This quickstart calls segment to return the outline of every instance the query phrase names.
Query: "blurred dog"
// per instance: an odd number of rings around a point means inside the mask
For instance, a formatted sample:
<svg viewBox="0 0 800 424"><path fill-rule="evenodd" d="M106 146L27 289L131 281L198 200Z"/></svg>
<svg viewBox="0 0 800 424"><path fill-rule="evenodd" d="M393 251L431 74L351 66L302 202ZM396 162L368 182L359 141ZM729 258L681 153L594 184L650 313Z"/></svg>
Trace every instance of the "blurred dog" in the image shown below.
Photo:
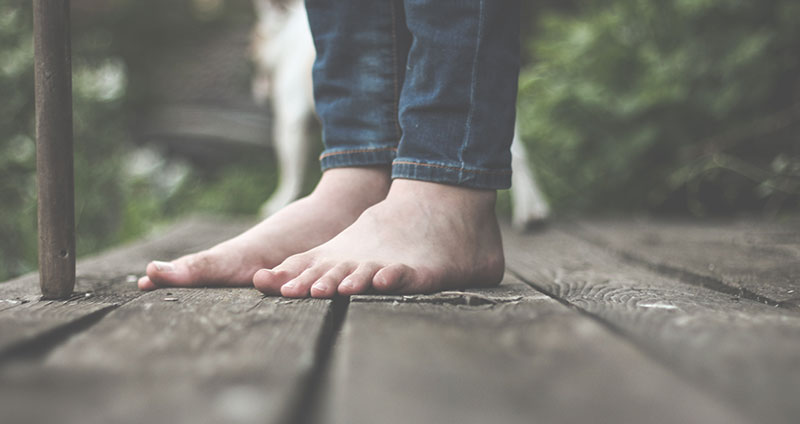
<svg viewBox="0 0 800 424"><path fill-rule="evenodd" d="M257 19L252 38L252 57L256 68L252 83L252 94L257 103L265 104L271 99L274 113L273 140L280 168L279 184L275 192L261 208L261 216L269 216L300 196L307 164L306 160L313 137L309 137L309 120L315 118L311 73L315 51L303 0L254 0ZM516 228L523 229L540 222L549 215L549 207L537 184L534 176L528 165L526 150L516 131L511 148L513 169L511 194L512 198L512 222Z"/></svg>

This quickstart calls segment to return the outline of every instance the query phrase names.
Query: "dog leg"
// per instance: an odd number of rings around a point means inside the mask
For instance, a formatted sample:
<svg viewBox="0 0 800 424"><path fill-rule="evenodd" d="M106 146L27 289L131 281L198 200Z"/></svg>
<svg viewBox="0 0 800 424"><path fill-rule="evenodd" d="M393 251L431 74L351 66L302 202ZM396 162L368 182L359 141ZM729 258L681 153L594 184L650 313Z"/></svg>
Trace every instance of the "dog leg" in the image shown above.
<svg viewBox="0 0 800 424"><path fill-rule="evenodd" d="M260 213L262 217L271 215L298 198L302 192L308 154L311 142L307 129L310 110L302 93L291 92L291 88L298 85L289 85L289 89L284 90L277 84L275 88L274 104L275 116L273 136L273 142L276 152L280 171L278 186L273 194L262 207Z"/></svg>
<svg viewBox="0 0 800 424"><path fill-rule="evenodd" d="M513 170L511 194L512 198L512 223L515 229L524 230L546 219L550 212L548 203L537 184L535 177L528 162L527 150L520 138L518 129L515 133L511 148L512 156L512 166Z"/></svg>

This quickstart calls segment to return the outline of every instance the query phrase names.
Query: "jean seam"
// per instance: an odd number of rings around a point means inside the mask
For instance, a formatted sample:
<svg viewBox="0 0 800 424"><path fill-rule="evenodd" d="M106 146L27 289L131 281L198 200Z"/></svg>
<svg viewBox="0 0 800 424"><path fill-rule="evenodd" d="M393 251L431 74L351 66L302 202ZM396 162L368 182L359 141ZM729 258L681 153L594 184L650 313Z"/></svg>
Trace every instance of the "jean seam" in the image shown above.
<svg viewBox="0 0 800 424"><path fill-rule="evenodd" d="M389 0L391 5L392 30L393 66L394 99L393 106L393 118L395 126L397 140L399 141L402 133L399 121L399 91L398 64L399 60L398 55L397 24L396 8L397 6L395 0Z"/></svg>
<svg viewBox="0 0 800 424"><path fill-rule="evenodd" d="M509 170L490 170L470 169L466 169L462 166L452 166L436 164L429 164L417 162L409 161L393 161L392 164L395 165L411 165L437 168L457 170L463 172L475 173L492 174L509 174L512 172Z"/></svg>
<svg viewBox="0 0 800 424"><path fill-rule="evenodd" d="M475 94L477 90L477 79L479 56L483 34L485 5L484 0L480 0L478 27L477 29L475 50L473 60L471 72L470 92L470 96L469 100L470 104L466 122L464 140L458 152L458 158L463 169L465 165L464 157L464 153L470 140L471 135L472 123L475 111Z"/></svg>
<svg viewBox="0 0 800 424"><path fill-rule="evenodd" d="M395 147L383 147L381 148L372 148L354 149L339 151L327 152L320 154L319 160L329 157L339 155L348 154L363 153L385 151L395 151L398 149Z"/></svg>

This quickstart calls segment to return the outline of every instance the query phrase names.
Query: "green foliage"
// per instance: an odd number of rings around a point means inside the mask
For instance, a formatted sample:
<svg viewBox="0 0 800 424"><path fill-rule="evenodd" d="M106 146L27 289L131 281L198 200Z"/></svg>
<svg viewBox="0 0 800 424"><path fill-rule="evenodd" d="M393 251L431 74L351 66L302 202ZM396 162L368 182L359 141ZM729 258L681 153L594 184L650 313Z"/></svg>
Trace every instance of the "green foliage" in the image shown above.
<svg viewBox="0 0 800 424"><path fill-rule="evenodd" d="M2 96L0 103L0 189L0 277L16 274L30 269L35 263L37 245L36 235L36 199L34 125L33 114L33 49L31 33L31 12L4 1L0 6L0 92Z"/></svg>
<svg viewBox="0 0 800 424"><path fill-rule="evenodd" d="M520 114L523 137L531 147L534 165L556 207L561 210L642 210L724 214L746 210L774 210L796 207L800 186L800 150L796 135L800 122L800 5L795 0L673 0L661 2L638 0L579 1L570 12L544 11L537 22L537 30L527 47L534 62L521 75Z"/></svg>
<svg viewBox="0 0 800 424"><path fill-rule="evenodd" d="M178 215L189 212L200 211L221 214L245 215L255 213L274 188L273 184L276 180L274 173L270 172L265 175L265 171L258 163L246 164L229 165L218 170L211 175L199 175L195 178L187 178L178 191L165 206L167 214Z"/></svg>

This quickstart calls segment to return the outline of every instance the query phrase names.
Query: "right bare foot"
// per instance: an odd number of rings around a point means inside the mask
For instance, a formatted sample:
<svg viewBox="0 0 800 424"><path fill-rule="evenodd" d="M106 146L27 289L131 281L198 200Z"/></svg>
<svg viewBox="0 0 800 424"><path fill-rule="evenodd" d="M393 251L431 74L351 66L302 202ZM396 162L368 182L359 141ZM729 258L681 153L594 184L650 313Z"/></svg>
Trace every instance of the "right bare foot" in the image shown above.
<svg viewBox="0 0 800 424"><path fill-rule="evenodd" d="M185 256L171 262L153 261L146 267L147 276L140 278L137 284L141 290L152 290L162 287L229 286L251 286L254 274L261 268L274 268L289 256L308 250L329 240L353 223L364 210L384 199L389 189L391 181L388 167L360 167L356 168L334 168L326 171L312 194L289 205L242 234L206 250Z"/></svg>

